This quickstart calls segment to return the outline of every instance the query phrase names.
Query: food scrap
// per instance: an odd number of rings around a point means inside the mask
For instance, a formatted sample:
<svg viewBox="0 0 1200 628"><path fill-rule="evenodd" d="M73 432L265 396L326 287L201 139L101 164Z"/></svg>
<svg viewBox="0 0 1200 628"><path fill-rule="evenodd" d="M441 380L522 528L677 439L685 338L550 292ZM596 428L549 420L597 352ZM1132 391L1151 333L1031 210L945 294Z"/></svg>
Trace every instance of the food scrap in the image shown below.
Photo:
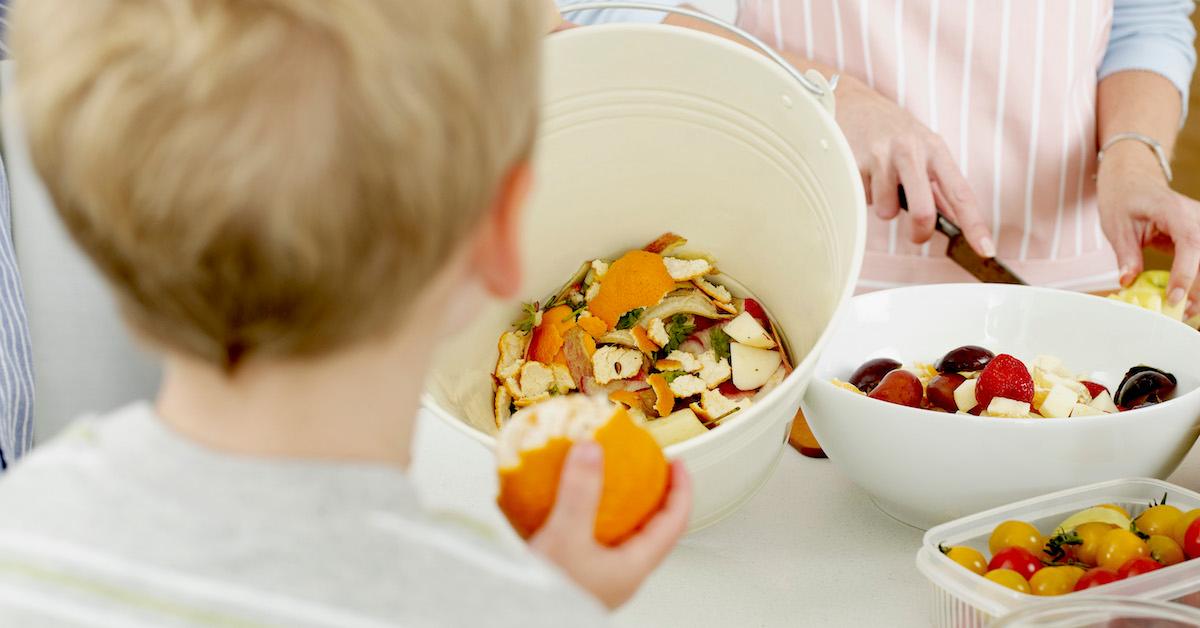
<svg viewBox="0 0 1200 628"><path fill-rule="evenodd" d="M688 242L682 237L668 232L641 249L630 250L613 259L595 259L584 262L564 287L544 302L524 305L520 318L500 336L494 378L496 426L502 428L516 410L548 398L575 392L604 397L620 404L664 446L702 434L752 404L784 380L793 365L776 327L756 299L736 295L710 257L675 252Z"/></svg>

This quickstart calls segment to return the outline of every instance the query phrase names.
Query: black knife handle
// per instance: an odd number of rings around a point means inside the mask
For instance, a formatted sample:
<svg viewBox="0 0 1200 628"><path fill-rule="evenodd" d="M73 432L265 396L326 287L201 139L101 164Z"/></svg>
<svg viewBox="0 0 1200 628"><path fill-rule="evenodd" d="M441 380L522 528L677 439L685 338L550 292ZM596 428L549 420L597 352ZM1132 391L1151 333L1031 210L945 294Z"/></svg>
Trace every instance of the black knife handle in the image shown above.
<svg viewBox="0 0 1200 628"><path fill-rule="evenodd" d="M961 230L953 223L942 214L939 209L937 213L936 230L950 238L958 237L962 234ZM899 206L901 210L908 211L908 205L905 190L901 184L898 188L898 194Z"/></svg>

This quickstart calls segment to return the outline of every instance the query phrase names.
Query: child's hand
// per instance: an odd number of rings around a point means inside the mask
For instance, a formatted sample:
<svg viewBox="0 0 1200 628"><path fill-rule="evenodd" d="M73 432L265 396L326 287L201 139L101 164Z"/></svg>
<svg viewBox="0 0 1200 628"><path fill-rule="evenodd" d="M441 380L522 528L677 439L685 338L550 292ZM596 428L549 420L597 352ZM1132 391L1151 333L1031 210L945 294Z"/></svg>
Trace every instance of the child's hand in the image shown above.
<svg viewBox="0 0 1200 628"><path fill-rule="evenodd" d="M672 462L669 492L663 507L641 530L618 546L610 548L599 544L592 534L602 487L603 456L599 446L589 441L575 444L568 455L561 478L555 506L546 523L529 541L531 548L557 565L582 587L590 592L611 610L617 608L631 597L650 573L662 562L686 529L692 501L691 479L680 461Z"/></svg>

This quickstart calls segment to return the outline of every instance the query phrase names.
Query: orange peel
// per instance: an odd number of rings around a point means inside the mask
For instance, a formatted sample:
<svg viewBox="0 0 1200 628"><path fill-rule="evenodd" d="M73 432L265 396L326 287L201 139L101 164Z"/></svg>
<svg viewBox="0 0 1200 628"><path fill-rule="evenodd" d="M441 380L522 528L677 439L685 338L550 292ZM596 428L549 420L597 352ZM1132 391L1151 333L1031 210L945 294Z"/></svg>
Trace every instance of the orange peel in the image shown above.
<svg viewBox="0 0 1200 628"><path fill-rule="evenodd" d="M595 339L598 339L607 333L608 329L605 323L596 316L585 316L578 319L577 325L585 331Z"/></svg>
<svg viewBox="0 0 1200 628"><path fill-rule="evenodd" d="M653 354L659 349L659 345L650 338L645 328L638 326L634 326L631 330L634 339L638 349L644 353L649 354Z"/></svg>
<svg viewBox="0 0 1200 628"><path fill-rule="evenodd" d="M666 417L673 411L675 399L674 394L664 376L660 374L653 374L647 377L646 381L654 392L656 396L656 400L654 406L654 410L658 413L659 417Z"/></svg>
<svg viewBox="0 0 1200 628"><path fill-rule="evenodd" d="M610 546L619 544L644 524L660 507L667 492L669 469L660 447L649 432L634 423L626 409L601 398L573 395L560 396L515 413L500 431L497 442L499 493L496 502L517 533L526 538L532 536L545 522L553 508L565 459L573 443L593 438L603 451L603 485L593 530L597 542Z"/></svg>
<svg viewBox="0 0 1200 628"><path fill-rule="evenodd" d="M626 253L611 264L601 284L598 293L588 306L593 315L599 318L611 329L615 328L621 316L634 309L645 308L658 304L667 293L674 288L675 282L668 272L661 255L635 249Z"/></svg>
<svg viewBox="0 0 1200 628"><path fill-rule="evenodd" d="M542 322L532 330L529 348L529 359L547 364L554 362L564 343L564 333L576 324L571 318L572 309L568 306L560 305L543 312Z"/></svg>

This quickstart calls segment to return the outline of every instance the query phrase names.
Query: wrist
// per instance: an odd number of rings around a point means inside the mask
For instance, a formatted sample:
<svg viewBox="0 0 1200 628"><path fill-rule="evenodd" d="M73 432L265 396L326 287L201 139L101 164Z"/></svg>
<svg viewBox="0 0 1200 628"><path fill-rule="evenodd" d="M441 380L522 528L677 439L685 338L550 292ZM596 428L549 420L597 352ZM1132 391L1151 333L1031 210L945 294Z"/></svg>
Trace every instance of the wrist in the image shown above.
<svg viewBox="0 0 1200 628"><path fill-rule="evenodd" d="M1165 185L1169 184L1166 172L1162 166L1156 153L1150 146L1142 142L1134 140L1123 140L1113 144L1103 151L1103 157L1098 166L1097 178L1105 178L1111 176L1125 177L1133 176L1159 182Z"/></svg>

